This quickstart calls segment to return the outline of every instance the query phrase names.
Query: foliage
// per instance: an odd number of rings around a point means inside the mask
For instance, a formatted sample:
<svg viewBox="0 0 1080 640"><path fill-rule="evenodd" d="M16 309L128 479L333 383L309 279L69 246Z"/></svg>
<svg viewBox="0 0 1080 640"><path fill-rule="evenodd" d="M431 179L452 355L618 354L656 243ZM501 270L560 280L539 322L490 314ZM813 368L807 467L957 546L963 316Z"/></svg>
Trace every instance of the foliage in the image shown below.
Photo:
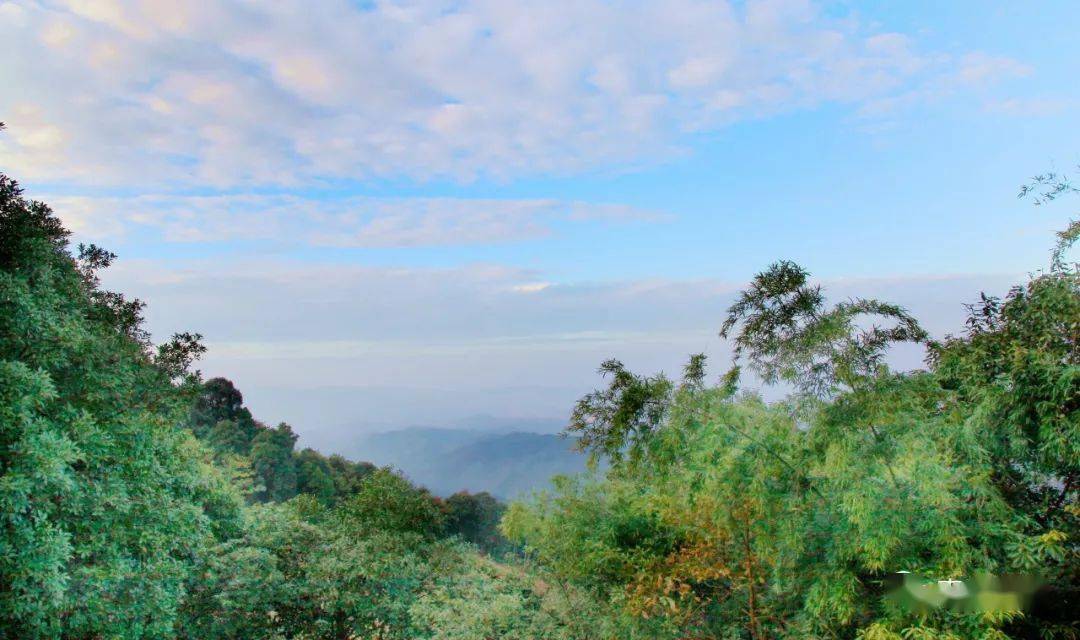
<svg viewBox="0 0 1080 640"><path fill-rule="evenodd" d="M261 426L255 421L250 412L243 404L243 395L228 379L217 377L203 383L190 411L189 423L194 433L201 438L207 438L214 429L220 431L216 438L224 442L237 444L240 453L247 453L250 449L251 443Z"/></svg>
<svg viewBox="0 0 1080 640"><path fill-rule="evenodd" d="M647 453L645 446L655 430L661 426L676 391L696 389L704 383L704 354L691 355L682 383L678 389L665 375L643 376L632 373L618 360L611 359L600 364L599 373L611 379L607 387L586 395L576 403L565 431L566 435L576 437L575 448L590 452L593 462L602 456L618 462L628 456L633 461L638 461Z"/></svg>
<svg viewBox="0 0 1080 640"><path fill-rule="evenodd" d="M286 424L271 429L254 419L232 382L217 377L203 384L190 366L203 351L196 334L183 333L155 348L142 326L142 303L101 289L96 273L116 258L100 247L79 247L77 257L68 252L67 233L46 205L26 200L15 182L0 175L0 580L0 638L410 638L413 603L438 580L449 580L475 551L459 542L444 540L446 518L453 517L453 532L487 545L500 507L490 496L458 496L448 505L390 471L309 450L294 452L296 436Z"/></svg>
<svg viewBox="0 0 1080 640"><path fill-rule="evenodd" d="M752 368L767 384L782 381L795 385L801 391L816 395L828 395L839 388L850 387L883 367L882 360L888 347L895 342L922 342L927 336L914 318L898 306L871 299L857 299L839 303L828 309L820 285L809 285L809 272L789 261L780 261L755 276L750 285L730 308L720 331L720 337L733 339L736 361L746 355ZM862 328L859 323L870 316L892 322L892 326ZM739 374L736 367L729 376L733 378Z"/></svg>
<svg viewBox="0 0 1080 640"><path fill-rule="evenodd" d="M256 497L269 501L283 501L297 495L297 477L296 462L293 455L294 446L298 437L288 424L282 423L272 429L261 429L251 442L251 459L253 470L261 480L264 488Z"/></svg>
<svg viewBox="0 0 1080 640"><path fill-rule="evenodd" d="M333 503L337 497L337 491L334 479L335 471L326 458L313 449L307 448L295 455L297 474L297 488L300 493L314 496L325 504Z"/></svg>
<svg viewBox="0 0 1080 640"><path fill-rule="evenodd" d="M1040 174L1033 177L1030 182L1022 186L1017 198L1032 196L1035 206L1041 206L1067 195L1074 195L1080 193L1080 188L1076 187L1068 176L1052 172ZM1058 240L1051 254L1051 269L1058 272L1067 269L1068 264L1066 260L1067 251L1080 239L1080 219L1072 219L1065 229L1057 233Z"/></svg>
<svg viewBox="0 0 1080 640"><path fill-rule="evenodd" d="M446 531L490 553L499 553L507 551L506 542L498 530L499 523L505 510L505 506L492 496L485 492L474 494L459 492L446 499L443 503L446 521Z"/></svg>
<svg viewBox="0 0 1080 640"><path fill-rule="evenodd" d="M663 624L673 636L712 638L1072 638L1080 635L1075 606L1080 595L1077 483L1080 460L1080 269L1063 257L1076 231L1062 232L1048 269L1001 299L986 297L970 307L967 333L931 342L904 309L874 300L854 300L828 306L824 293L800 266L784 261L759 274L730 310L721 335L734 337L737 361L745 360L764 381L792 384L797 394L775 404L735 392L738 366L716 388L701 384L703 361L691 360L686 381L677 389L661 375L640 377L613 361L601 369L615 381L580 401L569 431L586 434L583 444L613 463L601 480L560 480L553 491L510 506L502 528L549 575L587 593L611 610ZM1027 611L1005 593L989 594L1010 605L988 609L902 607L885 588L897 570L946 579L981 580L983 574L1037 573L1045 584ZM928 342L927 370L905 373L890 372L883 359L890 344L901 341ZM1049 190L1058 196L1069 190L1053 180ZM873 315L887 324L866 326Z"/></svg>
<svg viewBox="0 0 1080 640"><path fill-rule="evenodd" d="M440 576L433 588L421 595L410 607L413 629L412 638L434 640L486 640L492 638L511 640L569 640L610 637L614 629L605 624L603 612L589 608L592 603L578 594L570 593L551 585L518 567L505 565L474 555L465 555L459 570Z"/></svg>
<svg viewBox="0 0 1080 640"><path fill-rule="evenodd" d="M415 487L400 475L387 468L382 468L371 473L362 481L356 493L343 503L339 510L340 518L348 524L350 529L357 531L376 531L418 535L424 538L434 538L443 532L445 524L443 512L426 491Z"/></svg>
<svg viewBox="0 0 1080 640"><path fill-rule="evenodd" d="M178 429L195 378L186 367L201 350L194 334L181 334L155 351L141 325L142 303L99 289L96 273L115 257L98 247L81 247L78 259L68 253L67 233L46 205L25 199L14 181L0 174L0 514L0 636L26 638L87 637L132 638L168 635L175 620L194 557L215 540L239 529L240 497L189 434Z"/></svg>
<svg viewBox="0 0 1080 640"><path fill-rule="evenodd" d="M364 519L371 512L345 505L337 509L328 508L311 496L300 496L286 503L252 506L246 536L222 543L204 562L187 601L186 622L180 627L189 638L286 638L335 639L347 637L412 638L413 607L435 581L450 579L472 553L470 549L432 538L425 527L404 526L408 521L395 522L397 528L383 529ZM376 471L366 482L365 496L374 497L382 488L397 493L413 488L385 480L396 475ZM402 505L401 496L384 495L392 505Z"/></svg>

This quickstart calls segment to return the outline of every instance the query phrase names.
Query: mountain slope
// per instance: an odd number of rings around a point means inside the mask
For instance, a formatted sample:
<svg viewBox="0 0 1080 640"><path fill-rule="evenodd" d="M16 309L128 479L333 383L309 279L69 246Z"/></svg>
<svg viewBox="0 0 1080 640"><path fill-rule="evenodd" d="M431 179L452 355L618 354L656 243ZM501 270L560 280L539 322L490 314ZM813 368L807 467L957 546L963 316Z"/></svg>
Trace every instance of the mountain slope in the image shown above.
<svg viewBox="0 0 1080 640"><path fill-rule="evenodd" d="M391 465L403 471L415 482L424 485L439 495L449 495L460 490L475 492L485 491L506 499L543 488L553 475L578 473L585 470L586 457L572 450L572 442L557 435L526 432L494 433L487 431L459 429L412 428L373 434L359 443L353 455L380 465Z"/></svg>

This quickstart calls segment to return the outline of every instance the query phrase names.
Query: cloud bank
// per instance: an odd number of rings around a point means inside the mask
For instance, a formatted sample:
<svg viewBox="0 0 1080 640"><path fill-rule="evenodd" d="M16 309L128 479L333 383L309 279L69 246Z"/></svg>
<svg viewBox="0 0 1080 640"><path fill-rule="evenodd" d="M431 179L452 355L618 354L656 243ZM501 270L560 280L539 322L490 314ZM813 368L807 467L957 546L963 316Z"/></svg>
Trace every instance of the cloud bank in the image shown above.
<svg viewBox="0 0 1080 640"><path fill-rule="evenodd" d="M544 238L554 235L559 225L650 223L667 219L671 216L624 205L538 199L505 199L405 197L343 197L315 198L292 195L253 195L175 196L166 194L128 197L41 196L75 233L94 240L120 238L132 232L148 233L153 240L166 242L207 243L254 241L300 246L391 248L509 243Z"/></svg>
<svg viewBox="0 0 1080 640"><path fill-rule="evenodd" d="M624 162L651 162L678 152L688 134L712 131L731 123L834 102L871 115L929 99L956 86L975 86L1028 71L1016 61L979 52L948 53L923 50L907 36L861 23L856 16L830 17L806 0L758 0L742 3L671 0L624 4L595 0L508 3L497 0L386 2L321 1L316 10L306 1L204 3L180 0L64 0L0 2L0 82L11 89L0 96L0 108L11 133L0 140L0 164L18 168L24 179L86 185L189 186L298 185L383 177L474 179L584 170Z"/></svg>
<svg viewBox="0 0 1080 640"><path fill-rule="evenodd" d="M575 399L600 383L594 372L602 360L617 356L637 371L678 373L688 353L707 352L716 376L728 365L730 352L716 335L726 309L742 285L713 279L691 281L649 280L569 284L546 284L540 272L490 265L471 265L455 268L398 268L275 263L194 264L180 270L137 261L122 261L105 273L105 284L147 299L149 324L160 338L179 330L202 331L211 350L200 367L210 375L225 375L239 381L258 415L290 420L300 432L329 447L346 445L358 430L415 424L447 424L478 413L535 418L564 418ZM960 276L850 279L823 282L835 300L853 296L876 297L906 305L935 336L963 329L963 301L976 300L980 291L1001 294L1021 276ZM922 357L917 349L899 349L893 363L903 368L919 366Z"/></svg>

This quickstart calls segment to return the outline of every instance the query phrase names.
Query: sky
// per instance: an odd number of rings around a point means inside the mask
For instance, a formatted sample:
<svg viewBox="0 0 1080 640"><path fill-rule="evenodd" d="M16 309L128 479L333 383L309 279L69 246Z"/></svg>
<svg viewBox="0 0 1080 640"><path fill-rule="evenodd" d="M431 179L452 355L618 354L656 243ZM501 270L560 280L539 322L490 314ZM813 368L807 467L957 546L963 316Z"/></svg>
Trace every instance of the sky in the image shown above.
<svg viewBox="0 0 1080 640"><path fill-rule="evenodd" d="M1018 187L1036 172L1073 170L1080 162L1080 50L1073 2L948 2L670 1L228 2L73 0L66 2L0 2L0 170L20 180L29 196L49 202L79 240L105 246L121 257L103 276L106 286L145 300L149 327L158 340L183 329L201 332L210 350L199 369L234 380L263 421L288 420L307 443L331 450L372 429L466 423L474 416L561 419L575 399L598 384L596 366L614 356L638 370L676 372L688 353L707 352L718 375L730 354L716 334L725 309L741 286L775 259L793 259L809 269L834 297L877 296L907 305L937 335L960 329L964 301L1001 291L1047 263L1052 231L1063 226L1070 210L1017 200ZM915 352L896 355L900 365L918 365Z"/></svg>

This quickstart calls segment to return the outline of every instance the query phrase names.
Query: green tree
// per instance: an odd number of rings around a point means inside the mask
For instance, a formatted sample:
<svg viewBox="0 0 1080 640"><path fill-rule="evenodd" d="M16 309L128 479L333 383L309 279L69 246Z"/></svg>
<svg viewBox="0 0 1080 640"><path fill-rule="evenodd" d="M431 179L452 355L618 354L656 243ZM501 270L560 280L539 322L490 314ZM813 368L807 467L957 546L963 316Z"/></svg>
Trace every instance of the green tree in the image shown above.
<svg viewBox="0 0 1080 640"><path fill-rule="evenodd" d="M809 284L809 272L793 262L781 260L755 276L749 286L729 309L720 332L721 338L732 338L737 363L743 356L766 383L787 382L808 394L825 395L840 389L851 387L884 367L883 358L889 347L896 342L924 342L927 336L916 320L899 306L872 299L855 299L828 307L820 286ZM868 330L860 325L870 319L888 322L892 325L880 326L875 322ZM738 375L737 366L728 375L728 384L734 382Z"/></svg>
<svg viewBox="0 0 1080 640"><path fill-rule="evenodd" d="M366 462L352 462L339 455L330 455L327 460L335 486L335 492L339 499L350 496L357 492L365 478L377 469L374 464Z"/></svg>
<svg viewBox="0 0 1080 640"><path fill-rule="evenodd" d="M314 450L308 448L296 454L297 480L297 488L300 493L312 495L316 497L324 503L332 503L338 498L334 481L334 472L327 459Z"/></svg>
<svg viewBox="0 0 1080 640"><path fill-rule="evenodd" d="M251 450L252 467L256 475L262 482L264 489L256 495L260 500L275 501L283 501L297 495L297 470L293 450L297 437L288 424L282 422L277 428L260 430L252 441Z"/></svg>
<svg viewBox="0 0 1080 640"><path fill-rule="evenodd" d="M196 335L181 334L155 351L142 327L142 304L100 288L96 274L115 258L98 247L80 247L77 259L68 252L68 234L46 204L27 200L14 180L0 176L0 636L16 638L125 638L164 637L170 635L194 560L216 536L234 535L240 524L240 496L211 464L205 450L185 431L178 429L197 379L186 368L201 351Z"/></svg>
<svg viewBox="0 0 1080 640"><path fill-rule="evenodd" d="M1080 268L1066 258L1080 231L1074 221L1059 236L1049 267L1001 300L985 296L970 309L966 334L931 342L903 308L869 299L831 305L800 266L782 262L759 274L731 308L721 334L735 339L737 364L744 362L765 381L791 384L797 393L774 404L736 393L738 365L716 389L700 384L702 360L688 366L687 381L676 390L660 376L647 377L606 366L618 380L581 401L570 430L589 434L584 444L613 462L600 482L563 480L530 502L511 505L501 526L551 578L582 589L611 608L659 624L654 637L771 638L1074 638L1080 634L1074 607L1080 593L1077 489L1080 431ZM902 569L938 579L963 578L973 585L978 574L1039 573L1046 582L1036 606L1023 612L1009 594L990 592L999 605L910 609L885 593L890 574ZM904 373L891 372L883 359L891 343L927 341L927 370ZM1035 180L1043 202L1072 191L1060 179Z"/></svg>
<svg viewBox="0 0 1080 640"><path fill-rule="evenodd" d="M435 499L426 491L413 486L406 478L388 468L381 468L365 477L356 492L343 503L340 509L340 518L347 528L358 531L394 532L404 534L414 534L425 539L432 539L444 532L445 518Z"/></svg>
<svg viewBox="0 0 1080 640"><path fill-rule="evenodd" d="M191 410L190 421L194 433L200 438L213 440L223 445L225 449L247 454L250 450L252 441L260 430L260 426L253 418L250 411L243 405L243 395L232 382L218 376L203 383L196 397Z"/></svg>
<svg viewBox="0 0 1080 640"><path fill-rule="evenodd" d="M438 576L435 586L421 594L410 606L409 611L413 626L411 638L439 640L486 640L494 637L503 640L561 640L612 637L603 633L602 624L581 607L583 601L566 602L562 594L518 568L499 564L478 556L466 555L461 568L450 573Z"/></svg>
<svg viewBox="0 0 1080 640"><path fill-rule="evenodd" d="M250 447L250 441L244 435L235 422L228 420L221 420L210 429L203 439L206 445L218 453L240 455L245 453Z"/></svg>
<svg viewBox="0 0 1080 640"><path fill-rule="evenodd" d="M671 402L675 386L665 375L641 376L629 371L619 360L609 359L601 364L598 373L609 380L608 386L588 394L576 402L565 433L576 438L575 447L590 454L593 462L602 457L618 462L628 455L634 462L646 453L645 446L655 430L661 426ZM691 356L684 381L684 387L700 384L699 377L704 355Z"/></svg>
<svg viewBox="0 0 1080 640"><path fill-rule="evenodd" d="M444 500L444 508L446 515L446 529L449 534L456 535L488 552L499 552L505 549L507 541L503 538L498 529L499 522L505 510L505 506L487 492L472 494L465 492L459 492Z"/></svg>

